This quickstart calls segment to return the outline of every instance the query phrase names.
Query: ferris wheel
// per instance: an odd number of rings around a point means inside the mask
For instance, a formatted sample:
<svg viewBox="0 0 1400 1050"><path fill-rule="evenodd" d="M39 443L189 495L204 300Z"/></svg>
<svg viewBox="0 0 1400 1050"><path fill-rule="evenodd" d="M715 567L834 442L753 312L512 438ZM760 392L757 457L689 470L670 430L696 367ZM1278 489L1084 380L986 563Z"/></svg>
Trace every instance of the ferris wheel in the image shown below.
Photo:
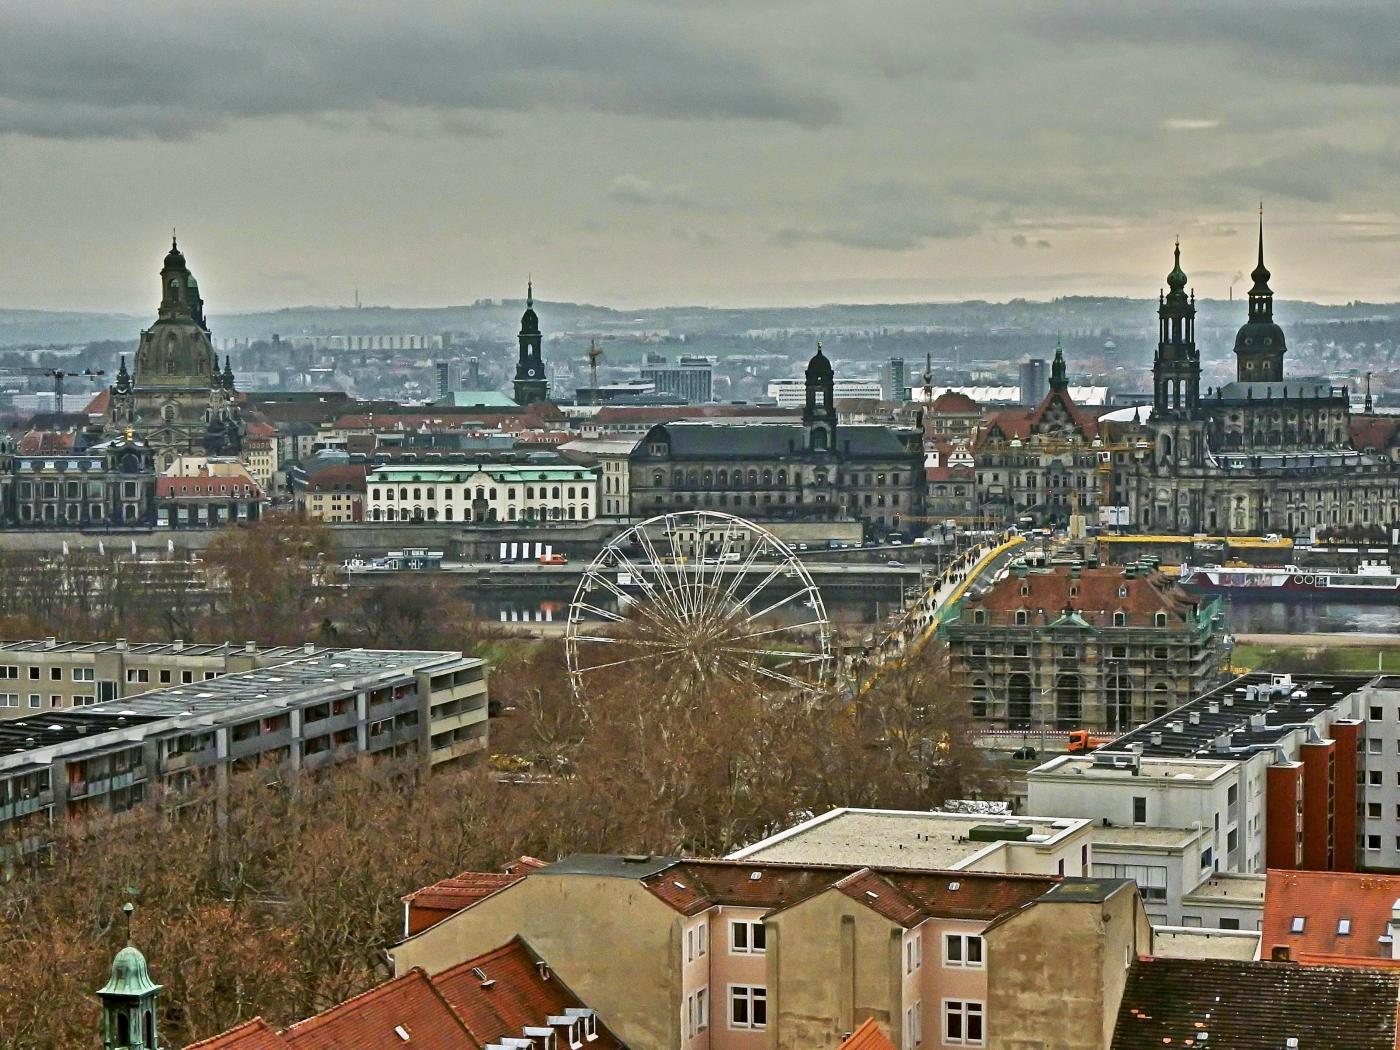
<svg viewBox="0 0 1400 1050"><path fill-rule="evenodd" d="M820 592L794 550L769 531L749 521L725 513L697 509L661 515L632 526L614 538L584 571L570 608L566 634L567 663L574 694L584 696L590 687L633 671L664 669L678 680L717 677L743 681L766 680L776 688L799 689L825 684L832 671L830 626Z"/></svg>

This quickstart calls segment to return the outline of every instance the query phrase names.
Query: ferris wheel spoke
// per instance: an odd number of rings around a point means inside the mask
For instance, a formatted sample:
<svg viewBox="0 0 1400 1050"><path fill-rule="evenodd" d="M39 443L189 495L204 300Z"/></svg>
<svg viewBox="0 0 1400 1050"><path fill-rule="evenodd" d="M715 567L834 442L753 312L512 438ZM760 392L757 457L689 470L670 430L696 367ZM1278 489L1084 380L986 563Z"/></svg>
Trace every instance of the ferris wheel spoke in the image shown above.
<svg viewBox="0 0 1400 1050"><path fill-rule="evenodd" d="M721 650L729 653L742 654L757 657L771 657L793 659L801 661L810 661L822 659L822 654L804 650L788 650L755 648L736 646L734 647L725 647Z"/></svg>
<svg viewBox="0 0 1400 1050"><path fill-rule="evenodd" d="M805 685L801 680L789 675L769 669L760 664L744 661L740 661L744 666L761 675L781 682L794 688L801 688Z"/></svg>
<svg viewBox="0 0 1400 1050"><path fill-rule="evenodd" d="M574 606L575 610L588 612L600 618L616 623L621 623L626 622L625 617L591 604L577 600Z"/></svg>
<svg viewBox="0 0 1400 1050"><path fill-rule="evenodd" d="M743 638L756 638L779 633L794 632L810 627L821 627L825 625L825 620L811 620L803 623L792 625L780 625L762 630L748 632L738 637Z"/></svg>
<svg viewBox="0 0 1400 1050"><path fill-rule="evenodd" d="M658 627L664 629L669 625L651 607L657 603L654 587L643 588L646 592L646 599L639 600L627 594L605 576L596 576L594 581L617 596L623 605L630 603L631 607L650 620Z"/></svg>
<svg viewBox="0 0 1400 1050"><path fill-rule="evenodd" d="M789 568L782 562L777 562L769 571L758 584L751 589L739 602L739 606L748 607L757 597L765 589L782 573Z"/></svg>
<svg viewBox="0 0 1400 1050"><path fill-rule="evenodd" d="M638 541L643 547L654 570L653 574L667 596L668 600L679 613L683 609L683 604L676 592L672 588L667 567L658 554L654 545L644 526L640 526L635 530ZM674 545L671 549L674 555Z"/></svg>
<svg viewBox="0 0 1400 1050"><path fill-rule="evenodd" d="M804 588L790 593L776 602L759 611L752 613L746 618L746 622L751 622L765 616L790 602L794 599L807 596L809 592Z"/></svg>
<svg viewBox="0 0 1400 1050"><path fill-rule="evenodd" d="M645 648L660 648L674 651L676 647L674 642L653 639L609 636L605 635L575 635L575 641L581 643L597 643Z"/></svg>
<svg viewBox="0 0 1400 1050"><path fill-rule="evenodd" d="M666 655L670 653L679 653L680 649L672 649L665 652L657 653L649 653L608 662L586 666L581 666L576 670L580 673L588 673L610 668L641 662L654 662L658 656Z"/></svg>

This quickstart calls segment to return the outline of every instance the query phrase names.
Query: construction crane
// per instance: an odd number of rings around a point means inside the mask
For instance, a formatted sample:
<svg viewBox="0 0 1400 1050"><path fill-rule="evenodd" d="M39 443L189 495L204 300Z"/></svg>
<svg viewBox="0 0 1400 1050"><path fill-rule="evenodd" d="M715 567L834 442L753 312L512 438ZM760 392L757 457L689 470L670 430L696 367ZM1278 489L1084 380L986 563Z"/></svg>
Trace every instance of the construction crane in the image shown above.
<svg viewBox="0 0 1400 1050"><path fill-rule="evenodd" d="M44 376L53 379L55 398L55 412L62 415L64 408L64 381L70 378L92 378L104 376L105 370L87 368L80 371L34 367L20 367L0 370L8 373L35 376Z"/></svg>
<svg viewBox="0 0 1400 1050"><path fill-rule="evenodd" d="M598 361L603 357L603 350L597 346L596 339L591 339L587 356L591 377L591 390L593 405L598 405Z"/></svg>

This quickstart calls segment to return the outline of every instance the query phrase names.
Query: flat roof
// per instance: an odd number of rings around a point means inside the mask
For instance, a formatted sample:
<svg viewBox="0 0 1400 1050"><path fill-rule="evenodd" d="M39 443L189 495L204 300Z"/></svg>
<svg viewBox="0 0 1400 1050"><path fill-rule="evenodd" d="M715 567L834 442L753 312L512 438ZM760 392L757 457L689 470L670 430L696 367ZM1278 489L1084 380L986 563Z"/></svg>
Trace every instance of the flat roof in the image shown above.
<svg viewBox="0 0 1400 1050"><path fill-rule="evenodd" d="M851 864L871 867L952 870L977 855L1008 841L1035 847L1052 845L1088 826L1088 820L1073 818L1035 817L1003 818L980 814L842 808L831 811L730 854L728 858L804 864ZM969 835L974 827L1029 828L1034 839L973 840Z"/></svg>
<svg viewBox="0 0 1400 1050"><path fill-rule="evenodd" d="M1297 723L1309 721L1377 678L1376 674L1277 675L1253 673L1239 677L1100 747L1097 752L1120 752L1141 749L1141 755L1155 757L1213 757L1218 740L1230 748L1269 747L1297 729Z"/></svg>
<svg viewBox="0 0 1400 1050"><path fill-rule="evenodd" d="M325 650L315 646L309 651L303 646L273 646L259 647L249 653L243 643L186 643L182 642L148 643L117 641L71 641L47 638L41 639L0 640L0 657L6 652L27 652L59 654L91 654L123 652L130 656L219 656L256 655L264 659L291 659Z"/></svg>
<svg viewBox="0 0 1400 1050"><path fill-rule="evenodd" d="M86 739L95 750L121 741L102 739L107 734L126 732L132 743L142 738L150 728L175 730L183 727L182 718L212 727L229 715L242 714L244 709L269 708L278 709L315 702L320 696L330 699L437 664L481 665L484 661L451 651L325 649L274 666L226 674L205 681L161 688L90 706L50 712L0 722L0 772L8 773L29 765L46 765L48 761L37 753L46 747ZM38 726L59 725L59 730L37 734L28 730Z"/></svg>
<svg viewBox="0 0 1400 1050"><path fill-rule="evenodd" d="M1112 765L1091 755L1058 755L1030 771L1028 777L1062 776L1104 780L1143 781L1162 780L1207 782L1215 780L1229 772L1233 767L1233 757L1205 759L1164 759L1145 756L1131 765Z"/></svg>
<svg viewBox="0 0 1400 1050"><path fill-rule="evenodd" d="M1186 848L1207 833L1205 828L1176 828L1145 826L1094 826L1091 832L1095 848L1121 846L1128 848Z"/></svg>
<svg viewBox="0 0 1400 1050"><path fill-rule="evenodd" d="M1264 905L1267 877L1264 873L1220 873L1209 878L1183 896L1183 901L1194 901L1207 904L1236 904L1244 906Z"/></svg>

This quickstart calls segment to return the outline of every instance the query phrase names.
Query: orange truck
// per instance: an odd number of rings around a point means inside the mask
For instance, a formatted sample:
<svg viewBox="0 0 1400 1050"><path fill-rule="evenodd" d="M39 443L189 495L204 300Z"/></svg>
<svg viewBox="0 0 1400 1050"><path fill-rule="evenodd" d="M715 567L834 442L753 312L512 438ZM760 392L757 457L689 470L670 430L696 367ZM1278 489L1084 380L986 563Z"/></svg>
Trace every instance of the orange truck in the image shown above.
<svg viewBox="0 0 1400 1050"><path fill-rule="evenodd" d="M568 560L567 556L561 553L549 553L539 555L537 560L540 565L564 565L568 564Z"/></svg>
<svg viewBox="0 0 1400 1050"><path fill-rule="evenodd" d="M1080 729L1070 731L1067 736L1067 749L1070 754L1086 753L1111 742L1114 737L1103 737L1092 735L1089 730Z"/></svg>

